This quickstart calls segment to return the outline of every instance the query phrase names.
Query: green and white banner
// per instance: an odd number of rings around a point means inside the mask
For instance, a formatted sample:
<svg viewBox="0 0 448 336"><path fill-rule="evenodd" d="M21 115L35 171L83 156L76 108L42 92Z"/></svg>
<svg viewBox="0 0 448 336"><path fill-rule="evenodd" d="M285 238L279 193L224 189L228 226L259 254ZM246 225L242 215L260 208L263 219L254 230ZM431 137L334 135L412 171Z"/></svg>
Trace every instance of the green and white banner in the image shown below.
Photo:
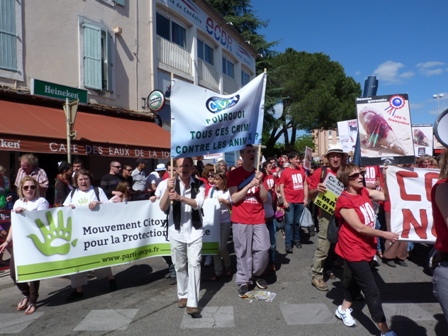
<svg viewBox="0 0 448 336"><path fill-rule="evenodd" d="M126 203L104 204L99 205L94 211L89 210L87 206L73 209L69 207L62 207L39 211L26 211L21 214L12 213L14 253L17 282L23 282L61 276L91 270L123 264L150 257L170 255L169 237L167 237L167 217L159 208L159 202L139 201ZM203 239L203 245L202 254L207 255L216 254L219 248L220 234L220 208L217 199L209 199L204 202Z"/></svg>

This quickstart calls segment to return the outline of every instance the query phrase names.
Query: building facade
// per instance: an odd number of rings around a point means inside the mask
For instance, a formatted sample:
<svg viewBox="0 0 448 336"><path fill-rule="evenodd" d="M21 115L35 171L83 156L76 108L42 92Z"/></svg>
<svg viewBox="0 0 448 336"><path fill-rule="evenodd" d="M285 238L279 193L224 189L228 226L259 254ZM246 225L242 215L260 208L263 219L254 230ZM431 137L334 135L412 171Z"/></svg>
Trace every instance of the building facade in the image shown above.
<svg viewBox="0 0 448 336"><path fill-rule="evenodd" d="M229 24L206 1L178 0L86 0L82 1L64 0L1 0L0 6L0 113L8 122L0 126L0 144L17 144L12 147L0 145L0 164L16 172L18 155L27 152L39 152L40 162L66 159L66 123L62 105L65 99L81 98L74 127L77 134L73 141L72 154L84 158L92 170L96 170L112 157L131 162L140 157L156 160L151 165L169 160L169 133L160 128L159 118L147 109L147 98L153 90L169 91L172 78L184 80L222 94L233 93L255 77L255 61L256 53ZM165 129L169 129L170 112L169 100L160 114ZM46 153L58 156L46 157Z"/></svg>

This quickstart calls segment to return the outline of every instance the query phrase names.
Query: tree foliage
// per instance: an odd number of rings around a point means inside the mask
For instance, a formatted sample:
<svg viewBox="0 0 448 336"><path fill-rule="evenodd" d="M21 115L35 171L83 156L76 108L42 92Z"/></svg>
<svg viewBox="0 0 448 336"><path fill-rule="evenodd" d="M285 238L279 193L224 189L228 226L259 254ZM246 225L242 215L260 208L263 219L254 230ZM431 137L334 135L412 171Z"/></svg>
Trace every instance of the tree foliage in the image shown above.
<svg viewBox="0 0 448 336"><path fill-rule="evenodd" d="M267 42L264 36L257 32L259 29L267 27L269 21L259 19L254 12L251 5L250 0L207 0L224 18L228 22L233 26L250 46L257 51L258 55L256 61L257 73L261 73L267 66L267 59L272 52L271 48L277 44L277 42Z"/></svg>
<svg viewBox="0 0 448 336"><path fill-rule="evenodd" d="M272 67L268 72L267 98L265 104L264 133L269 132L269 138L266 144L268 148L273 146L282 135L284 136L286 150L293 149L295 142L297 130L305 130L309 131L316 128L335 129L337 121L352 119L356 117L355 99L361 95L361 87L353 78L346 76L343 67L337 62L331 61L329 57L322 53L315 53L299 52L288 48L285 52L273 56L270 61ZM283 114L279 119L275 119L272 114L272 106L279 101L283 101L284 107Z"/></svg>

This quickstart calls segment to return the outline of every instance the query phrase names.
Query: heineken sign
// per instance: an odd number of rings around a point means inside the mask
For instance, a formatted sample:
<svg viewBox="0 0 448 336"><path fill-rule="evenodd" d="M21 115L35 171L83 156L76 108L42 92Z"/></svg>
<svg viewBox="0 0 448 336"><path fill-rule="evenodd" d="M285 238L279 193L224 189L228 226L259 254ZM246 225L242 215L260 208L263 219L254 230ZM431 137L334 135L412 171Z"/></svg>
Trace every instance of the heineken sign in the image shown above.
<svg viewBox="0 0 448 336"><path fill-rule="evenodd" d="M163 109L163 108L165 104L165 97L163 93L159 90L153 90L148 96L147 101L147 105L149 109L153 112L157 112Z"/></svg>
<svg viewBox="0 0 448 336"><path fill-rule="evenodd" d="M75 99L79 99L79 102L84 103L88 103L88 94L87 90L71 87L53 83L40 80L33 78L31 81L31 94L49 97L64 100L67 98L71 100Z"/></svg>

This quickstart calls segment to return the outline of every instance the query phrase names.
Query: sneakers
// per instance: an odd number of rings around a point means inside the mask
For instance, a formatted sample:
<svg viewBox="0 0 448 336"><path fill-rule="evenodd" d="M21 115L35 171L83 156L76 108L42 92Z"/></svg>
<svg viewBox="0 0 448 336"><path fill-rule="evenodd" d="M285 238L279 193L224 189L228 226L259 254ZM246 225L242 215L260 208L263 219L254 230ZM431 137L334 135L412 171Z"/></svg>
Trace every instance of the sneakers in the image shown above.
<svg viewBox="0 0 448 336"><path fill-rule="evenodd" d="M381 333L381 336L397 336L397 334L393 331L391 330L385 333L386 334Z"/></svg>
<svg viewBox="0 0 448 336"><path fill-rule="evenodd" d="M267 284L267 282L262 278L258 277L254 279L255 281L256 286L261 289L266 289L268 287Z"/></svg>
<svg viewBox="0 0 448 336"><path fill-rule="evenodd" d="M247 284L243 284L239 286L238 293L239 297L243 298L245 297L247 292L248 292L248 288Z"/></svg>
<svg viewBox="0 0 448 336"><path fill-rule="evenodd" d="M303 248L302 247L302 243L301 245L300 241L294 241L294 245L299 249Z"/></svg>
<svg viewBox="0 0 448 336"><path fill-rule="evenodd" d="M351 317L352 308L349 308L344 311L342 310L342 306L340 305L335 312L335 316L343 321L344 325L349 326L347 327L352 327L356 326L356 323L352 316Z"/></svg>
<svg viewBox="0 0 448 336"><path fill-rule="evenodd" d="M285 248L285 252L288 254L292 254L293 252L292 248L290 246L286 246Z"/></svg>
<svg viewBox="0 0 448 336"><path fill-rule="evenodd" d="M318 290L323 291L328 291L329 289L327 285L323 280L324 279L312 278L312 285L316 287Z"/></svg>

